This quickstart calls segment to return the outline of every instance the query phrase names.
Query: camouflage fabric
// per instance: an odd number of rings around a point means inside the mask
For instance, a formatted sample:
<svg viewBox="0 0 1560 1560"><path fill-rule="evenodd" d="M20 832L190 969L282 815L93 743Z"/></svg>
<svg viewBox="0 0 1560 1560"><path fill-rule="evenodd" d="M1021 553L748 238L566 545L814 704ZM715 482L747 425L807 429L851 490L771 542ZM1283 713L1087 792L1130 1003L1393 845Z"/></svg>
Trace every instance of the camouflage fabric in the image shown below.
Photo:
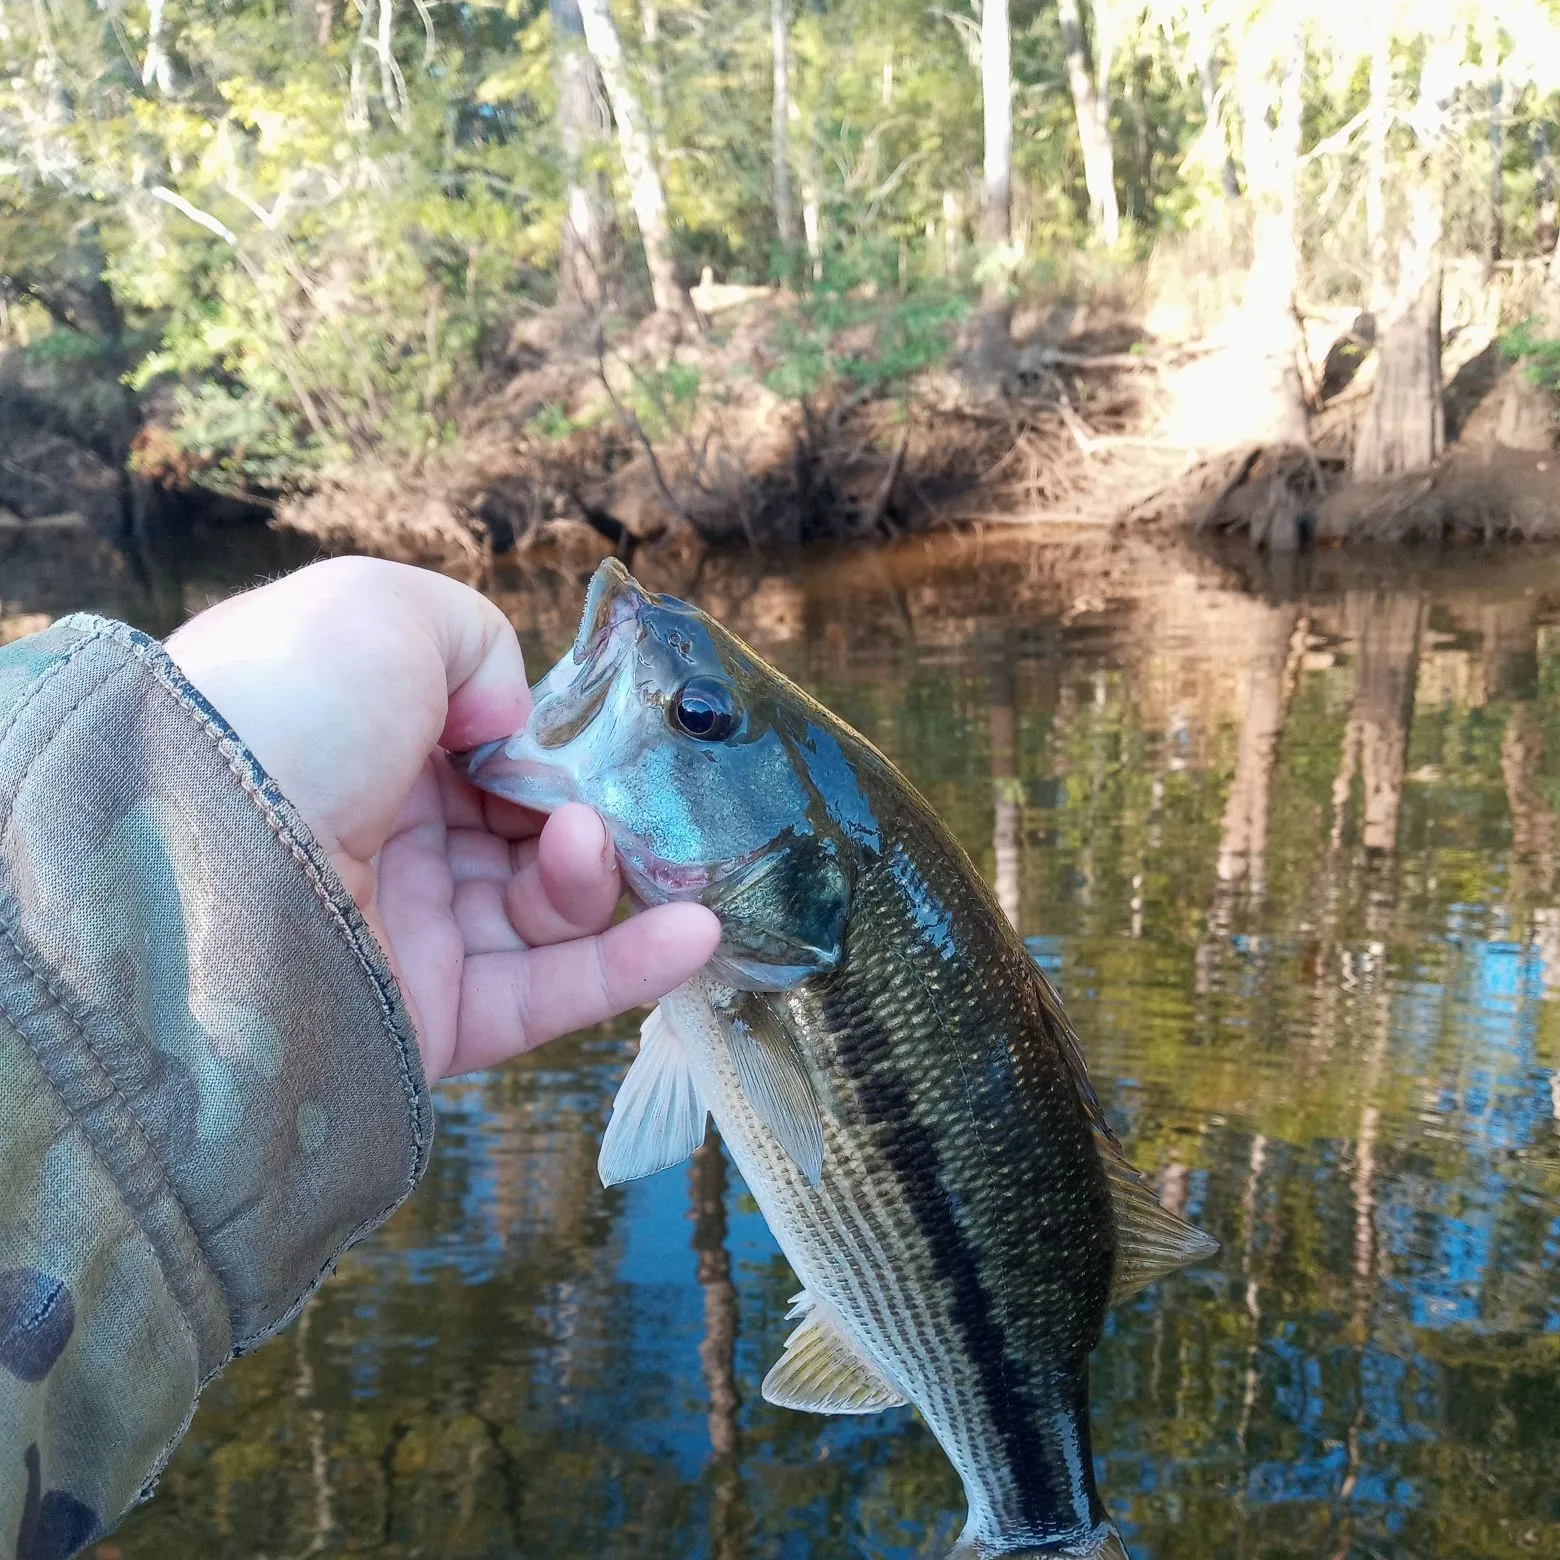
<svg viewBox="0 0 1560 1560"><path fill-rule="evenodd" d="M301 820L221 719L187 683L155 642L121 625L79 615L0 650L0 1560L58 1560L103 1534L152 1484L189 1420L201 1386L235 1354L254 1347L290 1319L348 1245L379 1224L411 1190L426 1164L433 1118L412 1028L383 955Z"/></svg>

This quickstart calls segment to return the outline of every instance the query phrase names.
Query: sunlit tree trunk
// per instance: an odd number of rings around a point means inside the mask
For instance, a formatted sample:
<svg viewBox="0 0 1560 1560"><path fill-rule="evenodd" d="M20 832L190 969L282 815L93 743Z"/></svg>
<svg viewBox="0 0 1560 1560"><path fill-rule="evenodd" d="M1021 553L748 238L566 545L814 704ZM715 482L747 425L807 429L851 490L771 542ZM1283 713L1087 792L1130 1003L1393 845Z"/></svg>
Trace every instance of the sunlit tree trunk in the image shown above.
<svg viewBox="0 0 1560 1560"><path fill-rule="evenodd" d="M1501 74L1497 66L1489 87L1490 99L1488 122L1488 138L1491 156L1491 167L1489 193L1489 218L1490 226L1487 255L1491 271L1502 260L1504 240L1503 208L1504 168L1504 98ZM1491 39L1485 47L1498 46L1497 40Z"/></svg>
<svg viewBox="0 0 1560 1560"><path fill-rule="evenodd" d="M781 248L788 256L795 244L795 227L792 207L789 156L789 33L788 0L771 0L772 77L773 81L771 123L773 195L777 234Z"/></svg>
<svg viewBox="0 0 1560 1560"><path fill-rule="evenodd" d="M1185 9L1186 49L1182 71L1189 66L1197 81L1205 125L1197 138L1203 147L1197 157L1206 168L1219 164L1222 190L1227 201L1235 201L1239 195L1239 183L1221 108L1219 75L1215 31L1206 0L1192 0Z"/></svg>
<svg viewBox="0 0 1560 1560"><path fill-rule="evenodd" d="M1119 212L1115 188L1113 151L1109 131L1109 105L1107 89L1108 59L1100 44L1106 13L1102 5L1096 4L1096 51L1099 55L1098 81L1091 72L1078 0L1058 0L1058 17L1061 28L1069 83L1081 146L1092 221L1097 235L1107 244L1114 244L1119 236Z"/></svg>
<svg viewBox="0 0 1560 1560"><path fill-rule="evenodd" d="M983 370L994 374L1011 345L1007 267L996 256L1010 241L1011 161L1012 148L1011 67L1008 0L984 0L980 36L984 134L984 185L982 235L987 251L988 274L982 292L980 350Z"/></svg>
<svg viewBox="0 0 1560 1560"><path fill-rule="evenodd" d="M1409 171L1409 223L1399 254L1395 300L1384 329L1377 331L1378 367L1370 401L1356 437L1352 468L1358 476L1380 477L1429 469L1440 456L1445 438L1441 359L1441 247L1445 200L1436 153L1447 131L1447 111L1455 90L1460 47L1449 36L1431 42L1422 69L1414 129L1418 145Z"/></svg>
<svg viewBox="0 0 1560 1560"><path fill-rule="evenodd" d="M644 51L644 75L649 94L649 131L653 154L658 167L663 167L666 155L665 134L666 117L664 75L660 61L659 38L659 11L655 0L640 0L639 10Z"/></svg>
<svg viewBox="0 0 1560 1560"><path fill-rule="evenodd" d="M821 282L823 277L821 210L820 192L813 155L810 151L803 165L801 185L803 230L811 277L814 282Z"/></svg>
<svg viewBox="0 0 1560 1560"><path fill-rule="evenodd" d="M1389 250L1385 209L1386 195L1387 143L1392 121L1391 95L1393 80L1390 18L1384 5L1377 18L1370 57L1368 111L1365 135L1366 172L1364 194L1367 239L1370 255L1369 308L1377 316L1389 306L1392 291L1389 273Z"/></svg>
<svg viewBox="0 0 1560 1560"><path fill-rule="evenodd" d="M1399 252L1397 311L1377 337L1378 367L1369 405L1358 429L1352 467L1357 476L1378 477L1424 470L1433 465L1444 449L1445 433L1441 357L1441 233L1444 209L1440 190L1428 169L1411 193L1409 233Z"/></svg>
<svg viewBox="0 0 1560 1560"><path fill-rule="evenodd" d="M325 48L330 40L335 19L335 0L292 0L293 15L300 42L305 47Z"/></svg>
<svg viewBox="0 0 1560 1560"><path fill-rule="evenodd" d="M692 306L677 279L663 184L653 159L642 110L628 73L609 0L577 0L587 46L599 70L617 128L619 146L629 183L629 192L650 275L655 310L668 315L687 317Z"/></svg>
<svg viewBox="0 0 1560 1560"><path fill-rule="evenodd" d="M172 88L171 66L164 39L165 0L149 0L148 15L148 39L142 74L142 85L155 88L162 95L166 96Z"/></svg>
<svg viewBox="0 0 1560 1560"><path fill-rule="evenodd" d="M1239 78L1243 149L1248 197L1252 207L1253 257L1242 310L1246 350L1255 356L1259 369L1257 390L1262 403L1247 410L1266 431L1266 439L1279 444L1308 444L1307 408L1298 366L1299 340L1294 301L1298 266L1298 236L1295 223L1296 187L1301 131L1302 86L1307 53L1304 27L1299 27L1284 60L1264 63L1254 58L1242 62Z"/></svg>
<svg viewBox="0 0 1560 1560"><path fill-rule="evenodd" d="M605 134L596 88L596 70L586 45L578 0L550 0L557 96L557 123L565 167L565 205L560 258L560 293L584 307L593 309L602 302L606 273L606 220L600 188L586 166L588 150Z"/></svg>

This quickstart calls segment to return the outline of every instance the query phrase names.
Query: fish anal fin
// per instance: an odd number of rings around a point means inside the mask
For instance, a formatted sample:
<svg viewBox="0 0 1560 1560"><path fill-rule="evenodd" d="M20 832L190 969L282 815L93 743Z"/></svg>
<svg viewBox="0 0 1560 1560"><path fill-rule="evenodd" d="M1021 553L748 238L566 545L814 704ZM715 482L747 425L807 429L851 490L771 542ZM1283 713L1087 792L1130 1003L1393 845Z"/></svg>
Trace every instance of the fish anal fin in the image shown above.
<svg viewBox="0 0 1560 1560"><path fill-rule="evenodd" d="M642 1025L640 1049L618 1091L598 1157L598 1172L605 1187L651 1175L686 1160L705 1138L707 1112L695 1086L684 1044L658 1005Z"/></svg>
<svg viewBox="0 0 1560 1560"><path fill-rule="evenodd" d="M800 1297L791 1314L803 1309L804 1319L786 1340L782 1357L765 1376L761 1390L766 1401L781 1407L825 1414L867 1414L906 1404L906 1397L882 1378L874 1366L861 1356L825 1310L806 1297Z"/></svg>
<svg viewBox="0 0 1560 1560"><path fill-rule="evenodd" d="M1095 1130L1095 1140L1106 1173L1116 1231L1117 1247L1109 1304L1118 1304L1150 1283L1179 1268L1208 1259L1220 1249L1218 1241L1162 1206L1148 1182L1126 1159L1117 1141Z"/></svg>
<svg viewBox="0 0 1560 1560"><path fill-rule="evenodd" d="M795 1041L784 1030L764 1002L751 1000L739 1002L727 1015L726 1034L732 1062L749 1106L813 1187L821 1178L823 1146L822 1118L816 1092Z"/></svg>

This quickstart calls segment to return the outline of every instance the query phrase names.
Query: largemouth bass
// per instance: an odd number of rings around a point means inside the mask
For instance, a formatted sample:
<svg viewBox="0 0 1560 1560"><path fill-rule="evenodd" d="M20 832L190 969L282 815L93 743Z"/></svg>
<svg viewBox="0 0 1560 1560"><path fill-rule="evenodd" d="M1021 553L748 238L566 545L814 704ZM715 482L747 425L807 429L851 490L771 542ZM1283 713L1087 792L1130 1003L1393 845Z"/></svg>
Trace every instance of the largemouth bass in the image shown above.
<svg viewBox="0 0 1560 1560"><path fill-rule="evenodd" d="M792 1314L800 1321L761 1387L770 1403L822 1413L867 1413L913 1403L957 1469L969 1504L955 1556L1126 1557L1096 1489L1089 1439L1088 1367L1108 1306L1155 1278L1218 1249L1212 1239L1163 1209L1123 1156L1087 1078L1081 1051L1057 998L965 853L923 798L878 750L692 605L646 591L611 561L594 575L575 646L535 688L535 706L523 731L464 758L474 784L544 812L580 800L605 817L629 888L645 903L696 898L720 915L723 940L706 970L662 1000L643 1027L640 1050L617 1095L598 1164L610 1186L681 1162L702 1142L709 1114L803 1287Z"/></svg>

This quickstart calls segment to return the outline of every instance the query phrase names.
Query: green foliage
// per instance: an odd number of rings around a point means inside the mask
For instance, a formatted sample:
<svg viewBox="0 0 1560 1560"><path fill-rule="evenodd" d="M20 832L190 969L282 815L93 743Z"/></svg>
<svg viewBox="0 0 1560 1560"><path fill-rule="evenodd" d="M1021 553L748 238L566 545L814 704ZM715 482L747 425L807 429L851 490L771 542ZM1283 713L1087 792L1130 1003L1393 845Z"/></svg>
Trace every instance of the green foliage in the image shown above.
<svg viewBox="0 0 1560 1560"><path fill-rule="evenodd" d="M414 460L438 443L506 360L515 319L554 297L571 184L603 207L609 292L632 313L645 284L622 161L608 122L565 130L558 83L568 43L547 0L489 0L364 14L325 0L196 0L164 11L158 40L145 0L105 10L93 0L7 10L0 51L0 296L71 327L34 345L55 370L179 385L176 439L238 480L281 487L383 452ZM1370 266L1362 194L1370 76L1354 14L1310 0L1300 10L1188 0L1094 14L1087 48L1105 104L1124 229L1113 249L1092 242L1077 119L1056 7L1013 6L1013 239L997 251L979 241L984 145L976 8L911 0L823 0L790 8L789 118L783 140L798 230L805 207L816 242L779 241L774 205L769 8L744 0L659 0L653 35L635 6L617 5L618 29L665 188L677 261L685 280L814 282L814 294L783 319L764 381L784 396L895 386L939 361L980 277L998 266L1023 296L1134 299L1128 269L1146 258L1190 318L1218 312L1250 226L1222 182L1242 156L1243 79L1278 80L1262 62L1302 18L1309 34L1300 190L1307 287L1314 296L1358 301ZM1495 21L1462 0L1439 0L1423 18L1396 12L1386 221L1392 249L1407 217L1400 173L1414 152L1413 104L1430 27L1466 34L1440 149L1450 246L1479 249L1499 221L1508 255L1531 252L1553 185L1554 27L1541 0L1511 0ZM627 386L628 404L654 438L686 429L702 390L673 376ZM1489 82L1497 64L1504 83L1498 137L1490 135ZM1546 349L1522 350L1530 373L1558 377ZM537 422L540 437L566 436L563 413Z"/></svg>
<svg viewBox="0 0 1560 1560"><path fill-rule="evenodd" d="M1538 335L1536 323L1530 319L1503 333L1500 339L1501 350L1510 359L1521 362L1525 373L1533 382L1553 394L1560 394L1560 339Z"/></svg>
<svg viewBox="0 0 1560 1560"><path fill-rule="evenodd" d="M26 344L23 350L26 360L35 365L66 369L101 365L108 356L108 345L100 338L69 329L55 327Z"/></svg>
<svg viewBox="0 0 1560 1560"><path fill-rule="evenodd" d="M806 301L776 327L774 340L780 362L764 376L764 385L776 394L793 401L841 387L889 388L947 359L954 331L970 310L971 302L967 294L944 287L929 285L904 299L823 294Z"/></svg>

